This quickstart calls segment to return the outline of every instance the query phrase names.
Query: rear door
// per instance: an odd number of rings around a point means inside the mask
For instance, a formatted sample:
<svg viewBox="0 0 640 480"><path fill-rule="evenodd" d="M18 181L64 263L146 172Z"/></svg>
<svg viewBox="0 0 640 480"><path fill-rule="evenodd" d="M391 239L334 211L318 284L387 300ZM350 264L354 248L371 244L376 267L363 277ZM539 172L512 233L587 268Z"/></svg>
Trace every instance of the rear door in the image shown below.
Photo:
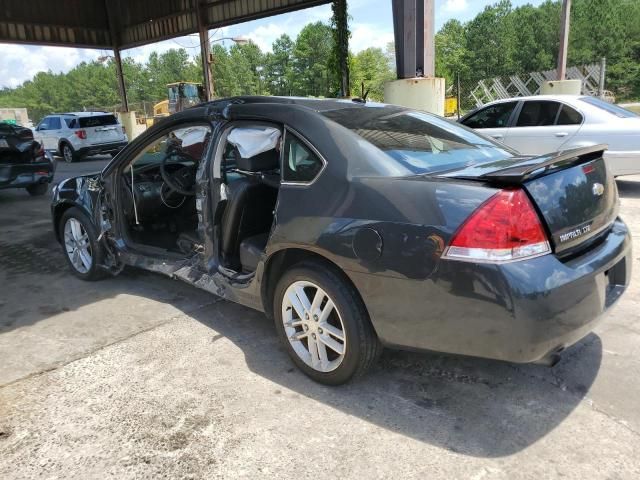
<svg viewBox="0 0 640 480"><path fill-rule="evenodd" d="M88 145L96 145L120 142L124 141L122 129L115 116L111 114L105 114L103 115L95 115L79 118L80 129L85 129Z"/></svg>
<svg viewBox="0 0 640 480"><path fill-rule="evenodd" d="M509 130L504 140L505 144L524 154L540 155L560 150L564 144L577 134L582 123L582 115L571 107L560 102L547 100L526 100L519 111L513 125Z"/></svg>
<svg viewBox="0 0 640 480"><path fill-rule="evenodd" d="M513 115L518 102L516 101L498 103L487 106L479 110L468 117L461 120L461 124L474 129L498 141L504 141L508 133L510 120Z"/></svg>

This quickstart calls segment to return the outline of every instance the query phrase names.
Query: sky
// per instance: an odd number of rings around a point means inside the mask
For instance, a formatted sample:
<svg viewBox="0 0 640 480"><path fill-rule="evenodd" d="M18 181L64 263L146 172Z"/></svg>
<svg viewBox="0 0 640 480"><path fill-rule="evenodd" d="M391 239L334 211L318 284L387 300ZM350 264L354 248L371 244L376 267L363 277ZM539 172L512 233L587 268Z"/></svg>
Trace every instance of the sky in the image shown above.
<svg viewBox="0 0 640 480"><path fill-rule="evenodd" d="M66 72L83 61L91 61L111 51L43 46L31 46L0 43L0 87L14 87L31 78L40 71ZM330 5L325 5L308 9L244 23L209 32L214 42L218 37L241 36L253 41L264 51L270 51L272 42L285 32L294 39L302 28L308 23L318 21L328 22L331 16ZM391 0L348 0L352 36L350 40L350 49L356 53L369 47L384 47L393 40L393 28L391 6ZM470 20L488 5L495 3L498 0L436 0L435 15L436 31L449 19L455 18L463 22ZM174 48L184 47L193 55L199 54L198 35L178 38L121 52L124 57L131 57L139 62L145 62L152 51L162 52ZM539 5L544 0L511 0L514 7L525 4Z"/></svg>

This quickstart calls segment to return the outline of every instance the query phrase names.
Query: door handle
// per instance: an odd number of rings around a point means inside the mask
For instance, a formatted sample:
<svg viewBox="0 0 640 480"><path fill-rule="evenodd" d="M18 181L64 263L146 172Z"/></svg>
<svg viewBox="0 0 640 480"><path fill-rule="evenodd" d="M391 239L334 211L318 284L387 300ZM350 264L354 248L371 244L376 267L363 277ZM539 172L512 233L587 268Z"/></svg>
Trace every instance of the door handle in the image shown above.
<svg viewBox="0 0 640 480"><path fill-rule="evenodd" d="M492 134L494 135L489 135L493 138L497 140L502 139L504 136L501 134Z"/></svg>
<svg viewBox="0 0 640 480"><path fill-rule="evenodd" d="M554 136L559 137L564 137L568 136L568 133L566 132L559 132L554 134L556 135Z"/></svg>

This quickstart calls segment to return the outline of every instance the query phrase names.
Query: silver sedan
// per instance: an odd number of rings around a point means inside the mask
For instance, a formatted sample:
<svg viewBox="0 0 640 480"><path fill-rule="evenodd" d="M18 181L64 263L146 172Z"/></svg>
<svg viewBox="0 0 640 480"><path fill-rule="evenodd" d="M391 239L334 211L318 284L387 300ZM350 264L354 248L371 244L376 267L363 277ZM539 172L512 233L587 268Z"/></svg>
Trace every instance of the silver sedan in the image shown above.
<svg viewBox="0 0 640 480"><path fill-rule="evenodd" d="M538 155L573 148L599 144L608 144L608 149L605 153L605 159L612 173L616 176L640 173L640 116L633 112L594 97L571 95L540 95L499 100L485 105L461 118L459 122L489 136L524 154Z"/></svg>

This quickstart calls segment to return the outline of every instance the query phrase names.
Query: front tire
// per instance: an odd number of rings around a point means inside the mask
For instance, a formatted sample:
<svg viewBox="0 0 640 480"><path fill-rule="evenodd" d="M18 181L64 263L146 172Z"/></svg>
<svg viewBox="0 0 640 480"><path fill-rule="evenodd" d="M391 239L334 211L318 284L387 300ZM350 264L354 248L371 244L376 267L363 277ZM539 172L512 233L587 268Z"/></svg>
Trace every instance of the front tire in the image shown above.
<svg viewBox="0 0 640 480"><path fill-rule="evenodd" d="M61 154L63 158L66 163L71 163L77 160L77 156L70 145L66 143L64 143L61 148Z"/></svg>
<svg viewBox="0 0 640 480"><path fill-rule="evenodd" d="M285 273L279 281L275 291L274 304L274 314L277 333L293 361L300 370L315 381L329 385L339 385L364 374L376 361L382 349L361 298L355 288L330 267L318 262L309 262L296 265Z"/></svg>
<svg viewBox="0 0 640 480"><path fill-rule="evenodd" d="M26 187L27 192L32 196L41 196L45 194L47 192L49 184L47 183L40 183L36 184L33 184Z"/></svg>
<svg viewBox="0 0 640 480"><path fill-rule="evenodd" d="M78 208L71 207L62 216L59 226L62 247L64 254L73 274L82 280L93 281L104 277L104 272L101 268L104 256L104 250L97 240L98 236L95 228L87 215Z"/></svg>

